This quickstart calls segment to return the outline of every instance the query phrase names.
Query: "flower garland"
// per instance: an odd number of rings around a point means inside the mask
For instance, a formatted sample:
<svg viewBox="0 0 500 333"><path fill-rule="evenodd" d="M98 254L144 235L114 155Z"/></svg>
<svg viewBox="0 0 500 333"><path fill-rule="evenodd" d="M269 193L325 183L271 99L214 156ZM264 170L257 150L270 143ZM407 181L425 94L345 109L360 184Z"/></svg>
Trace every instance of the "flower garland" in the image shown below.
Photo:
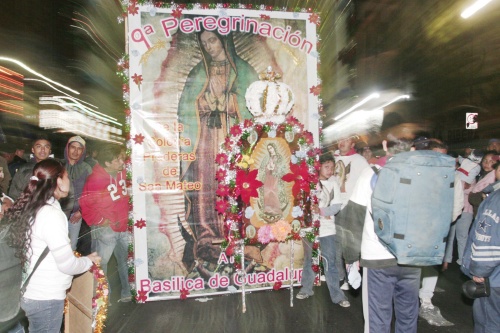
<svg viewBox="0 0 500 333"><path fill-rule="evenodd" d="M95 291L95 294L92 299L92 314L93 318L92 323L93 333L102 333L105 326L105 322L107 318L108 303L109 293L109 288L107 279L104 273L99 264L94 264L90 267L89 272L92 273L97 283ZM68 299L66 297L65 304L64 313L67 314L69 307ZM81 257L80 253L75 251L74 253L76 257Z"/></svg>
<svg viewBox="0 0 500 333"><path fill-rule="evenodd" d="M299 240L304 233L299 230L304 227L312 227L307 237L319 245L319 220L313 220L310 208L310 204L319 202L316 196L316 187L318 179L319 161L320 150L313 147L313 138L311 133L304 130L304 126L295 117L287 117L286 122L279 124L269 122L264 124L256 123L248 119L241 123L233 126L221 147L216 157L216 162L219 166L216 175L218 182L216 209L225 221L226 241L222 243L222 248L228 256L233 255L234 249L243 240L245 244L256 245L264 245L270 242L284 242L290 240ZM251 226L250 219L255 213L250 203L250 199L258 197L258 189L264 184L257 179L258 171L252 167L253 162L252 153L260 138L284 138L288 143L291 151L290 172L282 177L283 181L293 183L292 191L294 199L292 212L293 222L282 218L272 223L261 226L258 231L251 234L247 234L246 228ZM239 254L234 257L236 269L242 265L243 255ZM313 251L313 263L319 266L318 251Z"/></svg>

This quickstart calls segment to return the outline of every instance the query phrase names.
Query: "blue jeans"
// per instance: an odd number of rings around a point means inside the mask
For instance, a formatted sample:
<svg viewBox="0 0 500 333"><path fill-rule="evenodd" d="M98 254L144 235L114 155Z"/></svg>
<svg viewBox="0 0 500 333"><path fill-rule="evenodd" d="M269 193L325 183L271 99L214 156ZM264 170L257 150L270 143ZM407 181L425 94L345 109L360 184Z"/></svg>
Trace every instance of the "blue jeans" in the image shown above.
<svg viewBox="0 0 500 333"><path fill-rule="evenodd" d="M459 219L457 220L455 229L457 242L458 254L458 258L457 263L461 266L462 259L466 244L469 233L470 228L473 221L473 214L471 213L463 212Z"/></svg>
<svg viewBox="0 0 500 333"><path fill-rule="evenodd" d="M401 266L400 265L384 268L364 268L364 274L365 284L363 287L363 301L367 300L368 306L363 308L368 309L365 315L365 332L388 333L391 331L391 323L393 316L393 306L396 318L395 329L395 333L416 333L419 310L419 291L421 270L419 267Z"/></svg>
<svg viewBox="0 0 500 333"><path fill-rule="evenodd" d="M473 305L474 329L474 333L485 333L500 332L500 288L496 287L491 287L490 290L491 293L489 297L483 297L475 299Z"/></svg>
<svg viewBox="0 0 500 333"><path fill-rule="evenodd" d="M121 298L127 297L131 297L130 287L128 281L128 272L127 261L129 241L128 238L128 232L116 232L108 226L92 226L91 230L92 236L92 251L96 251L101 258L101 268L108 277L107 266L112 254L114 254L118 265L118 272L121 284Z"/></svg>
<svg viewBox="0 0 500 333"><path fill-rule="evenodd" d="M21 307L25 312L29 322L29 333L59 333L62 325L64 306L64 300L34 300L23 298L21 300Z"/></svg>
<svg viewBox="0 0 500 333"><path fill-rule="evenodd" d="M335 236L331 235L332 236L319 237L321 253L323 260L326 280L332 302L336 304L347 299L339 285L339 274L336 265L336 259ZM313 295L313 290L312 290L314 282L315 274L312 269L312 244L303 237L304 259L303 271L301 283L302 287L301 292L309 295Z"/></svg>
<svg viewBox="0 0 500 333"><path fill-rule="evenodd" d="M68 220L68 229L71 246L72 250L75 251L77 247L78 240L79 234L81 227L82 219L80 218L76 223L72 223Z"/></svg>

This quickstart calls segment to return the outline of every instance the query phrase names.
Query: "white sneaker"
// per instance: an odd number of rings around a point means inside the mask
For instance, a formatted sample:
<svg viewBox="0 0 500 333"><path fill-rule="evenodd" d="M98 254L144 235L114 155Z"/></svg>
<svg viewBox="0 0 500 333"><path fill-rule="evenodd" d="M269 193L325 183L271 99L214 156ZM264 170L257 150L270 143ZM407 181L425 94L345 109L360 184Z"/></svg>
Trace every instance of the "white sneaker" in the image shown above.
<svg viewBox="0 0 500 333"><path fill-rule="evenodd" d="M430 310L434 309L434 304L433 306L432 302L430 298L421 298L421 309L426 310Z"/></svg>
<svg viewBox="0 0 500 333"><path fill-rule="evenodd" d="M345 308L350 307L350 302L346 300L339 302L338 305Z"/></svg>
<svg viewBox="0 0 500 333"><path fill-rule="evenodd" d="M342 290L346 291L350 289L350 287L348 283L346 282L344 282L340 288Z"/></svg>
<svg viewBox="0 0 500 333"><path fill-rule="evenodd" d="M305 299L313 295L306 294L305 292L299 292L296 296L297 299Z"/></svg>

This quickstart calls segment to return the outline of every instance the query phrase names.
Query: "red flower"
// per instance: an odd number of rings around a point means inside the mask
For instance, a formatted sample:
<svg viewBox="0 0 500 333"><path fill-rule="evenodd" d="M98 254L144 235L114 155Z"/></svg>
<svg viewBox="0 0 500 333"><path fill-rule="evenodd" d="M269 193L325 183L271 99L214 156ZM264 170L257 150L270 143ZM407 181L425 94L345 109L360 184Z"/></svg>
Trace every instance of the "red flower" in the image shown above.
<svg viewBox="0 0 500 333"><path fill-rule="evenodd" d="M217 191L216 189L216 194L219 196L224 197L228 195L229 195L229 187L223 184L219 184Z"/></svg>
<svg viewBox="0 0 500 333"><path fill-rule="evenodd" d="M136 1L132 1L132 3L131 1L128 7L128 10L129 14L133 15L138 14L139 7L135 5L137 4Z"/></svg>
<svg viewBox="0 0 500 333"><path fill-rule="evenodd" d="M317 273L321 270L320 269L319 265L312 265L312 268L313 272Z"/></svg>
<svg viewBox="0 0 500 333"><path fill-rule="evenodd" d="M263 184L262 182L256 179L258 173L258 169L253 170L247 173L245 170L238 170L236 177L236 186L240 193L242 201L248 205L250 201L250 197L258 197L258 193L257 189L261 187Z"/></svg>
<svg viewBox="0 0 500 333"><path fill-rule="evenodd" d="M128 108L124 110L124 112L126 116L130 116L131 114L131 112L129 108Z"/></svg>
<svg viewBox="0 0 500 333"><path fill-rule="evenodd" d="M314 96L318 96L321 92L321 86L320 84L316 86L312 86L310 89L310 93L314 95Z"/></svg>
<svg viewBox="0 0 500 333"><path fill-rule="evenodd" d="M301 237L299 233L292 233L293 239L296 240L301 240Z"/></svg>
<svg viewBox="0 0 500 333"><path fill-rule="evenodd" d="M225 179L226 175L226 170L222 169L218 169L216 173L216 179L219 181L223 181Z"/></svg>
<svg viewBox="0 0 500 333"><path fill-rule="evenodd" d="M227 209L229 205L226 201L222 200L220 200L216 202L216 210L217 210L219 214L224 214Z"/></svg>
<svg viewBox="0 0 500 333"><path fill-rule="evenodd" d="M230 131L231 135L236 136L241 134L242 132L240 127L238 126L240 125L235 125L231 127Z"/></svg>
<svg viewBox="0 0 500 333"><path fill-rule="evenodd" d="M145 138L143 134L142 136L141 132L140 134L136 134L134 138L132 139L134 140L136 144L142 144Z"/></svg>
<svg viewBox="0 0 500 333"><path fill-rule="evenodd" d="M312 145L314 143L313 136L311 132L309 132L307 131L303 133L304 138L307 144Z"/></svg>
<svg viewBox="0 0 500 333"><path fill-rule="evenodd" d="M190 293L187 289L181 289L180 292L180 299L185 300Z"/></svg>
<svg viewBox="0 0 500 333"><path fill-rule="evenodd" d="M227 163L228 162L228 158L226 154L220 153L219 152L216 156L216 163L220 165L223 165Z"/></svg>
<svg viewBox="0 0 500 333"><path fill-rule="evenodd" d="M317 250L319 247L319 242L315 242L312 244L312 248L315 250Z"/></svg>
<svg viewBox="0 0 500 333"><path fill-rule="evenodd" d="M245 119L244 122L244 126L245 128L249 128L249 127L253 126L253 121L249 119Z"/></svg>
<svg viewBox="0 0 500 333"><path fill-rule="evenodd" d="M295 182L292 188L292 192L295 197L302 191L309 193L310 191L309 173L309 169L307 164L304 159L300 164L296 164L290 163L290 168L291 172L283 176L282 179L287 182Z"/></svg>
<svg viewBox="0 0 500 333"><path fill-rule="evenodd" d="M234 246L235 245L232 244L228 245L228 246L225 251L226 255L230 257L231 256L233 255L234 251Z"/></svg>
<svg viewBox="0 0 500 333"><path fill-rule="evenodd" d="M269 15L261 14L260 17L261 19L266 20L270 20L270 16Z"/></svg>
<svg viewBox="0 0 500 333"><path fill-rule="evenodd" d="M180 19L180 18L182 15L182 9L178 8L176 10L175 8L172 12L172 16L175 18Z"/></svg>
<svg viewBox="0 0 500 333"><path fill-rule="evenodd" d="M141 228L146 227L146 222L145 220L141 218L141 219L136 221L135 226L140 229L143 229Z"/></svg>
<svg viewBox="0 0 500 333"><path fill-rule="evenodd" d="M143 80L143 79L142 75L137 75L139 74L135 73L134 74L132 77L133 82L139 86L139 88L141 84Z"/></svg>
<svg viewBox="0 0 500 333"><path fill-rule="evenodd" d="M273 288L274 290L278 290L281 289L282 285L282 282L281 281L277 281L276 283L275 281Z"/></svg>
<svg viewBox="0 0 500 333"><path fill-rule="evenodd" d="M319 25L319 20L320 18L318 14L316 13L312 13L309 17L309 21L314 24Z"/></svg>
<svg viewBox="0 0 500 333"><path fill-rule="evenodd" d="M137 302L143 303L146 302L147 298L147 292L142 290L140 290L139 289L138 294L136 297Z"/></svg>

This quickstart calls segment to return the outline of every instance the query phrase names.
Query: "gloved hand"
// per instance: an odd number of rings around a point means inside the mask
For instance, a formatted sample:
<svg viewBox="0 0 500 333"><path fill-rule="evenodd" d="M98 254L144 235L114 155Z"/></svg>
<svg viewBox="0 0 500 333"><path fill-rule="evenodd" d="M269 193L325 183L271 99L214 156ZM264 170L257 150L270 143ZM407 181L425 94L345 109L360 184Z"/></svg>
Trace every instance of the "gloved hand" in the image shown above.
<svg viewBox="0 0 500 333"><path fill-rule="evenodd" d="M354 289L358 289L361 285L362 278L359 272L359 261L357 261L352 264L346 265L346 270L348 274L348 282Z"/></svg>

